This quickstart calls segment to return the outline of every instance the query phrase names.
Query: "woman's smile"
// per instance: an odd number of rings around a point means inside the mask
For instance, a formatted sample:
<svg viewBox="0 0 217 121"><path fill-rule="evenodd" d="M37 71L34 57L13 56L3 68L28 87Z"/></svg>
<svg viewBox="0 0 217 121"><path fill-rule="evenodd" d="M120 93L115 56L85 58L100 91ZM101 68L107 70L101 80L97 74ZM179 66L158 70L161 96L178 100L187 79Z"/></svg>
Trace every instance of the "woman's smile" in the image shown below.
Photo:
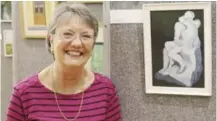
<svg viewBox="0 0 217 121"><path fill-rule="evenodd" d="M83 56L84 53L79 51L65 51L66 54L72 57L79 57Z"/></svg>

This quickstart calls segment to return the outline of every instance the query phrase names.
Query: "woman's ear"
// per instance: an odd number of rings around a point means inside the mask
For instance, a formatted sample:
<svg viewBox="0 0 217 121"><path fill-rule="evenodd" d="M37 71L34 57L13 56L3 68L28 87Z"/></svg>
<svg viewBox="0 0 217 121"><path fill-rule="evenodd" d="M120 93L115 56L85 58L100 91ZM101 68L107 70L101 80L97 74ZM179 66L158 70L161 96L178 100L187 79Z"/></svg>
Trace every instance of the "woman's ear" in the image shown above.
<svg viewBox="0 0 217 121"><path fill-rule="evenodd" d="M49 35L47 37L51 44L53 41L53 36L55 35L51 34L47 34Z"/></svg>
<svg viewBox="0 0 217 121"><path fill-rule="evenodd" d="M49 34L48 36L48 40L50 44L50 51L52 54L54 50L53 45L53 38L54 38L52 34Z"/></svg>

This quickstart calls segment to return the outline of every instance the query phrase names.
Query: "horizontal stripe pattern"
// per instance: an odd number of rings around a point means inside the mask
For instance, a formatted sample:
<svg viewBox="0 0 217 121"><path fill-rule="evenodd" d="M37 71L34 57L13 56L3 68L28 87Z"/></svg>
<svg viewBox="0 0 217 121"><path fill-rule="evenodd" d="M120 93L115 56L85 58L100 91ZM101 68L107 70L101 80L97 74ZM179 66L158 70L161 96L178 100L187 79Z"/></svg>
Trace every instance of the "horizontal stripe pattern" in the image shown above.
<svg viewBox="0 0 217 121"><path fill-rule="evenodd" d="M26 79L15 86L11 97L10 104L8 108L7 117L7 121L39 121L64 121L64 119L60 113L56 103L55 98L53 92L48 89L41 84L38 78L38 73ZM119 100L117 94L115 87L111 81L111 80L98 73L95 73L95 80L93 84L85 91L84 95L84 99L80 115L76 121L121 121L121 116ZM62 111L67 118L73 118L77 115L81 101L81 94L71 95L67 95L57 94L59 104Z"/></svg>

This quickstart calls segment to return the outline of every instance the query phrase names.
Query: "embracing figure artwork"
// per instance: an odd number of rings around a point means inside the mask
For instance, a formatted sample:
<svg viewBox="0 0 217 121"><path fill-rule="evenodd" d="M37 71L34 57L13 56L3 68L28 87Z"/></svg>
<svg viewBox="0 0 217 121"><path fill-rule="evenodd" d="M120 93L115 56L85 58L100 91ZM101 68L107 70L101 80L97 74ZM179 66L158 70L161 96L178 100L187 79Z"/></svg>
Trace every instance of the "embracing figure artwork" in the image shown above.
<svg viewBox="0 0 217 121"><path fill-rule="evenodd" d="M145 65L144 63L145 74L145 92L151 94L164 94L187 95L191 95L210 96L212 91L212 27L212 11L210 2L189 2L187 3L152 3L143 5L143 17L144 15L143 24L144 53L144 57Z"/></svg>
<svg viewBox="0 0 217 121"><path fill-rule="evenodd" d="M186 11L184 15L178 18L180 19L175 23L174 28L174 39L171 41L167 41L165 42L165 46L163 50L163 68L156 74L156 78L158 79L162 79L179 85L187 86L191 86L198 81L201 75L202 69L203 69L202 64L201 50L200 45L201 45L200 40L198 33L198 28L200 27L201 23L199 19L195 19L195 15L194 12L190 11Z"/></svg>

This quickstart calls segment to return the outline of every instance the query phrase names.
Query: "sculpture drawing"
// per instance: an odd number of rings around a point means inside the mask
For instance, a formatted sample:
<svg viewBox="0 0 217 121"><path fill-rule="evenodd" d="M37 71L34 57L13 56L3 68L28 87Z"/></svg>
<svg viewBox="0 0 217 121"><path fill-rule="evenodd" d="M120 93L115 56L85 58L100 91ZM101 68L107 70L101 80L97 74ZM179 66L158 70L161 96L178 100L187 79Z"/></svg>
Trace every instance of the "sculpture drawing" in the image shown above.
<svg viewBox="0 0 217 121"><path fill-rule="evenodd" d="M163 50L163 68L157 72L155 76L157 79L164 80L168 82L177 84L177 85L190 87L194 84L200 79L203 67L202 64L201 50L200 45L201 47L200 39L198 34L198 30L201 25L201 21L198 19L194 19L195 15L193 11L186 11L184 15L180 17L179 16L178 22L175 23L174 28L174 40L165 42L165 46Z"/></svg>

